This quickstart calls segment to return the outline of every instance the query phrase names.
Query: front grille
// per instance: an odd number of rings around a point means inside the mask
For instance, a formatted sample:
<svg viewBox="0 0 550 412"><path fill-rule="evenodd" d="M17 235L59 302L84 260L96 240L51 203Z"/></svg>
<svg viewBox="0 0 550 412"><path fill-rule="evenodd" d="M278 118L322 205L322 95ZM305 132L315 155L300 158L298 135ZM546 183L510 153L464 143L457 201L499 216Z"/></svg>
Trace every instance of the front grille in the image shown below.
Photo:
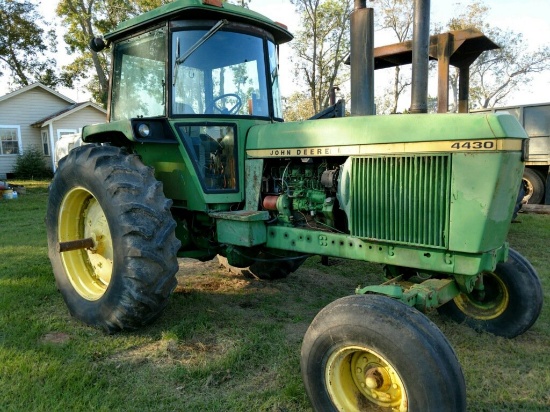
<svg viewBox="0 0 550 412"><path fill-rule="evenodd" d="M428 156L412 155L395 157L364 157L352 159L352 166L350 194L351 200L350 232L353 236L394 242L437 247L446 247L449 222L450 192L450 157L446 155L432 155Z"/></svg>

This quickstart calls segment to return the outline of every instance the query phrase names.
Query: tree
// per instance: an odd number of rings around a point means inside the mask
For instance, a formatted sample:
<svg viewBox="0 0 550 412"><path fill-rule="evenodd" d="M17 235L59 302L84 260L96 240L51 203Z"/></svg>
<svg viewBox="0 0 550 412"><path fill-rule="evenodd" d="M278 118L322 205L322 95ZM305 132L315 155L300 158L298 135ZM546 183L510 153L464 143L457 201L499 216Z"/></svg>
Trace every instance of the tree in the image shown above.
<svg viewBox="0 0 550 412"><path fill-rule="evenodd" d="M349 31L349 15L353 8L353 1L349 0L290 0L302 17L302 29L297 32L295 39L291 46L297 59L295 65L296 79L304 79L312 105L313 111L318 112L328 106L329 100L329 92L334 86L343 82L348 75L346 69L342 70L344 62L350 52Z"/></svg>
<svg viewBox="0 0 550 412"><path fill-rule="evenodd" d="M503 30L497 27L493 27L486 22L489 8L480 1L476 1L466 6L465 10L449 21L449 30L475 28L481 31L502 48L496 50L486 51L470 66L470 107L486 108L504 104L509 94L519 87L525 87L532 79L532 74L546 71L550 62L550 47L546 46L534 51L529 51L528 46L521 35L510 30ZM458 76L456 72L450 79L451 86L453 91L454 107L456 107L458 98Z"/></svg>
<svg viewBox="0 0 550 412"><path fill-rule="evenodd" d="M45 55L49 52L55 52L55 31L43 28L44 22L36 10L37 6L26 0L0 0L0 77L7 72L13 76L14 83L21 86L25 86L35 82L40 82L53 88L64 81L59 77L55 69L55 61Z"/></svg>
<svg viewBox="0 0 550 412"><path fill-rule="evenodd" d="M87 88L92 94L94 100L105 105L107 100L110 67L111 63L109 55L106 51L97 53L90 50L88 46L90 39L113 30L119 23L123 21L170 2L169 0L138 0L131 2L120 0L61 0L56 9L57 15L63 19L63 23L67 26L67 32L64 39L68 46L68 52L75 55L73 62L64 68L66 77L73 81L77 79L90 79ZM93 71L90 71L89 67L93 67Z"/></svg>
<svg viewBox="0 0 550 412"><path fill-rule="evenodd" d="M414 2L410 0L380 0L375 3L376 15L380 16L377 20L377 26L378 30L385 30L389 32L391 36L395 38L397 42L403 42L412 38L413 26L413 6ZM394 71L393 79L390 86L386 88L382 98L377 98L377 113L397 113L397 109L400 97L404 94L411 84L411 76L404 74L401 66L395 66Z"/></svg>
<svg viewBox="0 0 550 412"><path fill-rule="evenodd" d="M283 98L283 104L284 116L285 120L290 121L298 121L305 120L311 117L316 112L313 110L312 101L308 92L295 92L287 98Z"/></svg>

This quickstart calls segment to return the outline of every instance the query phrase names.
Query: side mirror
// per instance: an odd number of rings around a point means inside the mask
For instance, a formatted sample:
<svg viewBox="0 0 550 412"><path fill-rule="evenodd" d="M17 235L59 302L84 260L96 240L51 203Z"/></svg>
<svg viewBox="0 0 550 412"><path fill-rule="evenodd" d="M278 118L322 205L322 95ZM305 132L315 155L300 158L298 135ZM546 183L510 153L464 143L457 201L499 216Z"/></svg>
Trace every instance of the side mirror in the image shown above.
<svg viewBox="0 0 550 412"><path fill-rule="evenodd" d="M95 37L90 40L89 44L89 48L96 53L101 51L107 47L106 43L102 37Z"/></svg>

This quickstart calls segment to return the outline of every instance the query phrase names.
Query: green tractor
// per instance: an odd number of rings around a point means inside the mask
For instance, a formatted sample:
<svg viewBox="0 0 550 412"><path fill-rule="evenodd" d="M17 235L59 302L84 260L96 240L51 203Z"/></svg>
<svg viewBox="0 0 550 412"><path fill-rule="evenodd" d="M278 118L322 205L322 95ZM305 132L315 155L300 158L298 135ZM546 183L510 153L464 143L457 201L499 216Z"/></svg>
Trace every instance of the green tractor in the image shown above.
<svg viewBox="0 0 550 412"><path fill-rule="evenodd" d="M465 381L455 354L442 332L420 312L435 309L474 328L510 338L525 332L538 318L542 304L541 284L531 264L507 245L506 238L524 167L522 159L527 136L515 118L505 114L415 114L391 116L356 115L286 123L282 120L277 59L279 45L293 39L286 28L250 10L213 0L179 0L120 24L116 30L91 42L92 49L112 48L112 66L108 123L86 126L82 132L83 144L61 159L50 189L46 221L50 259L59 289L73 317L110 332L139 328L160 316L175 287L179 256L209 261L218 255L232 267L245 268L261 278L281 278L296 270L308 256L319 255L385 264L387 283L365 287L328 305L315 317L304 338L301 355L302 377L313 408L319 411L360 411L371 406L401 411L460 411L465 409Z"/></svg>

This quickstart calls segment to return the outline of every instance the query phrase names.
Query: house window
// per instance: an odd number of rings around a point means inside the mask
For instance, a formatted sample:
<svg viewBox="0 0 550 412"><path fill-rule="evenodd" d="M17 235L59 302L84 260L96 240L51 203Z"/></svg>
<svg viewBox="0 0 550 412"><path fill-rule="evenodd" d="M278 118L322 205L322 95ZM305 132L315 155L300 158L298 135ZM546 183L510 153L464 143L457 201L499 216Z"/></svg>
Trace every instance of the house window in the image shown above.
<svg viewBox="0 0 550 412"><path fill-rule="evenodd" d="M21 150L20 131L19 126L0 126L0 155L15 155L20 154Z"/></svg>
<svg viewBox="0 0 550 412"><path fill-rule="evenodd" d="M57 140L61 139L64 135L74 134L78 132L78 130L74 129L58 129L57 132Z"/></svg>
<svg viewBox="0 0 550 412"><path fill-rule="evenodd" d="M46 131L42 131L41 135L42 137L42 143L43 153L45 156L49 156L50 155L49 140L48 132Z"/></svg>

